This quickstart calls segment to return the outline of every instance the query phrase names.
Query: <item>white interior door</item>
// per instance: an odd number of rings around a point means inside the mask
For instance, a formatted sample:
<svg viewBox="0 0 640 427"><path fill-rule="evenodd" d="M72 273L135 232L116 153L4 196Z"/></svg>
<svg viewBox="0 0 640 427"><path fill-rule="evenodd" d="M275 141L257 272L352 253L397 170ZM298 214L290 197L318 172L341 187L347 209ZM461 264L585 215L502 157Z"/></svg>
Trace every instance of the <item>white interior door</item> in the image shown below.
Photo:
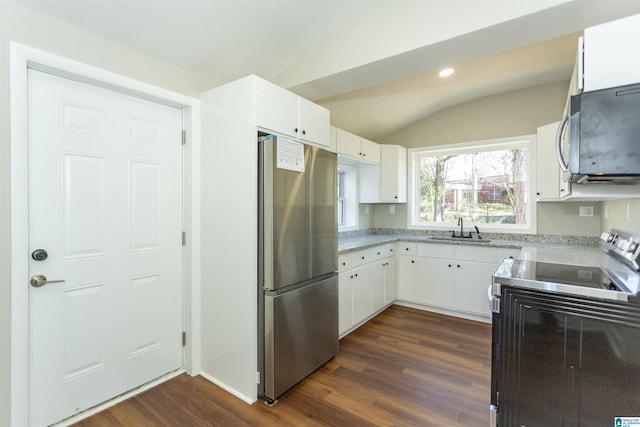
<svg viewBox="0 0 640 427"><path fill-rule="evenodd" d="M103 402L182 366L182 148L181 143L182 111L177 109L29 69L28 83L29 153L29 251L41 249L48 253L45 260L30 259L30 276L44 275L51 282L40 287L29 286L29 416L31 426L48 425Z"/></svg>

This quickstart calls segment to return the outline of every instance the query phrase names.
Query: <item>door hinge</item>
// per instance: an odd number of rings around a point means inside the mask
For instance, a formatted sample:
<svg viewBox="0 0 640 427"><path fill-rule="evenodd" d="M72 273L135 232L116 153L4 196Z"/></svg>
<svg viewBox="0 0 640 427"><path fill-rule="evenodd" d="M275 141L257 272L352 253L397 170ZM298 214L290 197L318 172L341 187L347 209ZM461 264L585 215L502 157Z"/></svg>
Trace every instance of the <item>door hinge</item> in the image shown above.
<svg viewBox="0 0 640 427"><path fill-rule="evenodd" d="M182 246L185 246L186 244L186 233L184 230L182 233Z"/></svg>
<svg viewBox="0 0 640 427"><path fill-rule="evenodd" d="M183 331L182 334L182 346L186 346L186 332Z"/></svg>
<svg viewBox="0 0 640 427"><path fill-rule="evenodd" d="M181 142L183 146L184 145L186 144L186 130L182 130L182 138Z"/></svg>
<svg viewBox="0 0 640 427"><path fill-rule="evenodd" d="M261 383L261 375L259 371L257 371L256 374L256 383L259 384Z"/></svg>

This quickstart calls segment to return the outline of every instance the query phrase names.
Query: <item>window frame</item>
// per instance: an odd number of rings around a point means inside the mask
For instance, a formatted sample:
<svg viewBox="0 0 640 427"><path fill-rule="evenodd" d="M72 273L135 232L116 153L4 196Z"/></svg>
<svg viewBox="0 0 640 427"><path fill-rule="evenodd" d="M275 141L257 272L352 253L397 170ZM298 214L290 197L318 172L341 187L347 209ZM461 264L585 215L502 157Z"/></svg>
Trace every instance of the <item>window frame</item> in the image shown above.
<svg viewBox="0 0 640 427"><path fill-rule="evenodd" d="M468 154L476 152L496 151L521 147L527 147L527 166L526 170L527 178L526 192L527 192L526 224L509 224L465 223L469 230L478 225L481 232L520 234L535 234L537 230L537 215L535 186L536 178L536 134L519 136L435 146L428 146L408 149L409 169L407 203L407 229L448 231L457 229L456 223L428 222L419 221L419 202L420 198L419 171L419 161L420 157L450 154Z"/></svg>
<svg viewBox="0 0 640 427"><path fill-rule="evenodd" d="M344 224L338 224L338 232L359 230L359 227L359 171L358 167L338 162L338 173L344 173L345 183L344 181L343 214L345 219ZM336 207L336 216L337 214L338 207ZM338 221L337 216L335 221Z"/></svg>

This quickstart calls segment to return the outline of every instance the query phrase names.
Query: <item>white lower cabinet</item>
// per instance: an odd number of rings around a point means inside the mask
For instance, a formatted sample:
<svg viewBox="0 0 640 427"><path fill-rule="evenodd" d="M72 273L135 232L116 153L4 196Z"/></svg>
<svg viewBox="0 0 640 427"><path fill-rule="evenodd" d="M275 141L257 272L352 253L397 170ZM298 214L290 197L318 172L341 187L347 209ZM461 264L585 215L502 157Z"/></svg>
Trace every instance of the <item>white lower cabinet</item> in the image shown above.
<svg viewBox="0 0 640 427"><path fill-rule="evenodd" d="M453 279L453 307L455 310L490 317L487 289L491 282L491 277L497 265L496 263L478 262L466 260L462 261L457 261Z"/></svg>
<svg viewBox="0 0 640 427"><path fill-rule="evenodd" d="M384 271L384 299L383 306L390 304L397 299L397 270L396 266L397 264L396 257L394 256L382 261L384 261L383 267Z"/></svg>
<svg viewBox="0 0 640 427"><path fill-rule="evenodd" d="M453 315L478 319L490 317L487 291L494 270L504 258L517 257L521 250L489 247L427 243L399 242L395 244L387 244L339 255L339 335L343 336L393 302L398 301L420 308L442 312Z"/></svg>
<svg viewBox="0 0 640 427"><path fill-rule="evenodd" d="M339 287L339 335L341 335L353 326L353 281L351 277L351 273L347 271L338 273Z"/></svg>
<svg viewBox="0 0 640 427"><path fill-rule="evenodd" d="M508 250L488 247L434 244L417 244L415 255L398 255L398 300L428 308L432 307L454 315L468 314L472 317L486 317L490 317L487 290L491 282L491 277L498 264L506 257L518 255L519 249Z"/></svg>
<svg viewBox="0 0 640 427"><path fill-rule="evenodd" d="M395 244L377 246L370 249L339 255L339 335L342 336L356 326L362 323L396 299L396 273Z"/></svg>
<svg viewBox="0 0 640 427"><path fill-rule="evenodd" d="M453 304L452 273L452 261L443 259L419 257L417 261L417 267L415 291L415 302L445 308L451 308Z"/></svg>
<svg viewBox="0 0 640 427"><path fill-rule="evenodd" d="M397 293L396 288L396 261L395 257L388 257L373 262L371 265L371 274L370 278L372 289L372 312L375 312L387 305L393 302L396 298Z"/></svg>
<svg viewBox="0 0 640 427"><path fill-rule="evenodd" d="M402 254L397 256L397 275L398 279L397 294L398 299L409 301L416 299L416 283L417 257L414 255L406 255Z"/></svg>
<svg viewBox="0 0 640 427"><path fill-rule="evenodd" d="M371 265L365 265L351 270L350 279L352 281L353 309L353 323L354 325L359 323L370 315L372 311L371 299L372 295L372 286L370 276Z"/></svg>

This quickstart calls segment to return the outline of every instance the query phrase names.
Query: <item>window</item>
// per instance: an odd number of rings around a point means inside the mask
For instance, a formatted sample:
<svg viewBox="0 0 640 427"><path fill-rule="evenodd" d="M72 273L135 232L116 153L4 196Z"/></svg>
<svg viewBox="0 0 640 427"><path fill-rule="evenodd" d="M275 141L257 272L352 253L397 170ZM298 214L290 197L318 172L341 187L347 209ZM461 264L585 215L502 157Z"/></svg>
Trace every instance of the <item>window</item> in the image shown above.
<svg viewBox="0 0 640 427"><path fill-rule="evenodd" d="M500 201L501 199L501 193L500 188L490 188L488 191L488 200L491 201Z"/></svg>
<svg viewBox="0 0 640 427"><path fill-rule="evenodd" d="M339 163L338 166L338 205L337 207L339 231L343 231L354 230L358 228L358 214L357 191L357 181L358 177L357 168Z"/></svg>
<svg viewBox="0 0 640 427"><path fill-rule="evenodd" d="M413 175L410 179L409 223L411 228L442 229L453 229L461 216L466 224L477 225L484 231L505 232L535 232L535 203L531 191L533 163L531 156L534 151L532 136L449 146L431 147L409 150Z"/></svg>

